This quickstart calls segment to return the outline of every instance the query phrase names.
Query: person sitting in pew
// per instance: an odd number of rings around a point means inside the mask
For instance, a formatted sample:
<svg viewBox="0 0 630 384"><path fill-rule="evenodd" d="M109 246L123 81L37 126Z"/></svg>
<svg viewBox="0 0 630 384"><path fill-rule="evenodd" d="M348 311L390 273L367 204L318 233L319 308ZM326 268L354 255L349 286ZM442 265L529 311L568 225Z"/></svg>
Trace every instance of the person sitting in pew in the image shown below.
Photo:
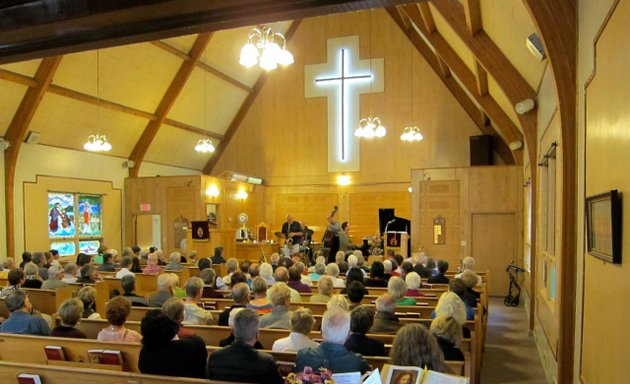
<svg viewBox="0 0 630 384"><path fill-rule="evenodd" d="M15 261L12 257L8 257L1 263L0 274L0 278L4 279L8 279L8 275L9 271L16 268Z"/></svg>
<svg viewBox="0 0 630 384"><path fill-rule="evenodd" d="M480 293L475 291L474 288L477 284L478 278L479 277L474 271L466 270L459 275L458 279L462 281L466 289L462 298L468 305L474 308L477 308L477 303L480 297Z"/></svg>
<svg viewBox="0 0 630 384"><path fill-rule="evenodd" d="M384 277L384 265L381 261L376 261L372 263L370 274L370 278L366 280L366 287L387 287L387 282Z"/></svg>
<svg viewBox="0 0 630 384"><path fill-rule="evenodd" d="M412 306L416 305L415 299L410 297L405 297L408 290L407 285L403 279L397 276L393 276L389 279L388 286L388 293L396 300L396 304L400 306Z"/></svg>
<svg viewBox="0 0 630 384"><path fill-rule="evenodd" d="M64 277L64 272L63 268L59 265L52 265L48 270L48 276L49 276L47 280L42 283L41 289L49 289L53 290L62 287L68 286L68 283L62 281L63 275Z"/></svg>
<svg viewBox="0 0 630 384"><path fill-rule="evenodd" d="M112 298L107 304L106 309L106 319L108 320L109 326L98 332L97 339L100 341L114 341L137 342L141 341L142 337L138 332L125 328L124 325L131 311L131 306L130 302L119 296Z"/></svg>
<svg viewBox="0 0 630 384"><path fill-rule="evenodd" d="M253 383L281 384L284 382L271 355L257 351L253 347L256 342L261 319L255 311L250 309L243 309L234 316L233 331L235 340L231 345L213 352L208 359L208 378L212 380L231 381Z"/></svg>
<svg viewBox="0 0 630 384"><path fill-rule="evenodd" d="M116 268L113 258L114 256L112 252L106 251L103 255L103 260L102 264L98 267L97 271L110 272L115 272Z"/></svg>
<svg viewBox="0 0 630 384"><path fill-rule="evenodd" d="M324 263L318 262L311 268L313 268L312 272L309 274L309 278L310 278L312 282L317 282L325 273L326 267ZM322 255L320 258L325 260Z"/></svg>
<svg viewBox="0 0 630 384"><path fill-rule="evenodd" d="M389 293L385 293L377 298L375 306L376 308L376 312L373 325L370 329L369 333L384 334L395 334L402 325L395 314L396 304L396 299L392 297Z"/></svg>
<svg viewBox="0 0 630 384"><path fill-rule="evenodd" d="M249 302L250 298L250 289L246 283L239 283L234 285L232 289L232 297L234 301L234 304L224 309L219 316L218 325L223 326L227 326L230 312L234 309L239 308L245 308Z"/></svg>
<svg viewBox="0 0 630 384"><path fill-rule="evenodd" d="M130 270L132 267L132 258L128 256L126 256L122 258L121 263L121 269L116 273L115 277L119 279L127 275L134 275L134 273Z"/></svg>
<svg viewBox="0 0 630 384"><path fill-rule="evenodd" d="M439 316L453 317L461 327L464 327L467 317L465 304L455 292L448 291L441 295L435 308L431 315L431 320ZM463 328L464 337L470 338L470 330L467 328Z"/></svg>
<svg viewBox="0 0 630 384"><path fill-rule="evenodd" d="M69 262L63 267L64 273L64 277L63 275L62 281L69 284L74 283L76 282L77 278L78 267L77 266L74 262Z"/></svg>
<svg viewBox="0 0 630 384"><path fill-rule="evenodd" d="M8 272L8 281L9 285L0 291L0 298L6 298L12 293L19 290L21 285L25 282L25 277L24 273L22 269L14 269Z"/></svg>
<svg viewBox="0 0 630 384"><path fill-rule="evenodd" d="M24 266L29 262L31 262L32 258L32 256L31 252L26 251L22 253L22 260L19 266L19 268L23 270Z"/></svg>
<svg viewBox="0 0 630 384"><path fill-rule="evenodd" d="M47 262L46 255L44 252L37 251L39 252L34 252L32 258L32 263L36 265L37 266L39 271L39 275L41 278L42 282L48 278L48 273L46 265Z"/></svg>
<svg viewBox="0 0 630 384"><path fill-rule="evenodd" d="M8 309L11 313L10 317L1 324L0 329L0 333L7 333L33 335L49 336L51 333L50 327L46 321L38 312L34 311L33 307L27 294L21 290L15 290L6 297L5 302Z"/></svg>
<svg viewBox="0 0 630 384"><path fill-rule="evenodd" d="M182 256L180 252L172 252L169 256L169 263L164 266L164 269L170 271L180 271L185 268L181 265L181 260Z"/></svg>
<svg viewBox="0 0 630 384"><path fill-rule="evenodd" d="M161 268L158 264L158 255L155 253L149 253L147 256L147 263L146 268L142 269L142 273L145 274L157 275L161 272Z"/></svg>
<svg viewBox="0 0 630 384"><path fill-rule="evenodd" d="M421 297L425 295L419 291L419 290L422 285L422 280L420 276L415 272L407 273L404 279L407 286L407 291L405 296L410 297ZM415 305L415 301L414 303L410 305Z"/></svg>
<svg viewBox="0 0 630 384"><path fill-rule="evenodd" d="M346 274L346 287L339 292L342 294L347 294L349 285L355 282L359 283L364 287L365 285L365 281L363 276L363 272L356 266L349 269ZM364 295L369 294L368 290L364 288L365 289Z"/></svg>
<svg viewBox="0 0 630 384"><path fill-rule="evenodd" d="M89 264L86 264L80 268L80 276L76 282L83 284L95 284L98 280L98 282L103 281L101 277L93 266Z"/></svg>
<svg viewBox="0 0 630 384"><path fill-rule="evenodd" d="M429 277L428 282L428 283L433 284L448 284L449 282L449 278L444 275L448 271L449 265L448 261L444 260L439 260L437 263L437 269L438 273Z"/></svg>
<svg viewBox="0 0 630 384"><path fill-rule="evenodd" d="M146 298L135 294L136 283L135 280L135 276L128 275L121 278L121 286L124 292L121 297L129 301L132 306L148 307L148 304Z"/></svg>
<svg viewBox="0 0 630 384"><path fill-rule="evenodd" d="M163 304L172 297L174 296L175 288L178 282L178 276L172 273L164 273L159 275L157 280L158 292L150 297L148 302L149 306L156 307L162 307Z"/></svg>
<svg viewBox="0 0 630 384"><path fill-rule="evenodd" d="M192 277L187 280L185 285L186 295L185 303L184 322L186 324L201 325L214 325L214 320L212 314L199 306L198 303L202 297L204 282L198 277Z"/></svg>
<svg viewBox="0 0 630 384"><path fill-rule="evenodd" d="M296 352L304 348L314 348L318 346L318 343L308 338L309 335L313 329L314 323L314 319L310 309L304 308L299 308L293 312L290 319L291 331L288 337L282 338L275 341L272 347L272 351L294 351Z"/></svg>
<svg viewBox="0 0 630 384"><path fill-rule="evenodd" d="M348 300L345 295L337 294L333 294L330 299L326 304L327 311L335 308L344 310L345 311L349 312L350 308L350 304Z"/></svg>
<svg viewBox="0 0 630 384"><path fill-rule="evenodd" d="M274 277L273 276L274 270L271 264L267 263L263 263L260 265L259 272L259 276L263 278L266 282L268 287L272 286L276 281Z"/></svg>
<svg viewBox="0 0 630 384"><path fill-rule="evenodd" d="M183 300L178 297L172 297L166 301L163 305L161 309L171 320L178 324L179 328L177 334L177 336L181 339L195 335L195 332L189 328L186 327L182 324L184 319L185 306Z"/></svg>
<svg viewBox="0 0 630 384"><path fill-rule="evenodd" d="M327 303L331 299L331 295L333 291L333 282L331 276L323 276L317 280L318 293L313 294L309 299L309 302L314 303ZM318 264L324 269L325 269L324 264Z"/></svg>
<svg viewBox="0 0 630 384"><path fill-rule="evenodd" d="M227 275L222 277L224 284L229 285L231 282L231 278L234 272L238 271L239 269L239 264L238 259L234 258L229 258L226 263L227 273Z"/></svg>
<svg viewBox="0 0 630 384"><path fill-rule="evenodd" d="M234 326L234 319L237 314L246 308L241 307L237 307L239 308L234 308L229 314L228 325L233 331ZM219 346L224 347L231 345L235 340L234 333L232 331L228 337L219 341ZM258 349L260 350L264 349L263 345L257 340L254 345L254 349Z"/></svg>
<svg viewBox="0 0 630 384"><path fill-rule="evenodd" d="M294 266L298 271L300 275L300 281L310 288L313 284L313 282L309 276L308 273L306 266L302 261L299 261L294 264Z"/></svg>
<svg viewBox="0 0 630 384"><path fill-rule="evenodd" d="M221 264L226 262L226 260L222 256L224 248L222 246L218 246L214 248L214 254L212 257L212 263L215 264Z"/></svg>
<svg viewBox="0 0 630 384"><path fill-rule="evenodd" d="M404 326L398 331L391 347L389 363L393 365L410 366L425 368L439 372L450 373L450 370L444 361L444 357L436 339L424 325L416 323L412 323Z"/></svg>
<svg viewBox="0 0 630 384"><path fill-rule="evenodd" d="M288 286L289 277L289 273L287 267L281 266L276 269L275 275L276 273L276 278L274 279L278 282L283 282L285 285L289 290L290 294L290 301L293 303L297 303L301 302L301 297L298 291ZM268 297L271 301L270 295L270 291L268 291Z"/></svg>
<svg viewBox="0 0 630 384"><path fill-rule="evenodd" d="M160 310L155 309L147 312L141 322L142 346L139 356L138 365L140 372L147 374L199 378L205 378L206 370L207 350L203 339L195 335L181 339L177 338L179 325Z"/></svg>
<svg viewBox="0 0 630 384"><path fill-rule="evenodd" d="M333 287L338 288L345 288L345 281L339 278L338 277L340 273L340 269L338 265L335 263L330 263L326 266L326 270L325 274L331 277L333 281Z"/></svg>
<svg viewBox="0 0 630 384"><path fill-rule="evenodd" d="M306 293L311 293L311 289L309 285L307 285L301 281L301 275L297 267L293 266L288 269L289 279L287 283L289 287L294 289L299 292Z"/></svg>
<svg viewBox="0 0 630 384"><path fill-rule="evenodd" d="M199 272L198 277L202 279L204 283L202 298L224 298L223 294L216 291L216 287L215 285L217 280L216 273L213 268L207 268Z"/></svg>
<svg viewBox="0 0 630 384"><path fill-rule="evenodd" d="M25 280L20 287L27 288L33 288L38 289L42 287L43 281L39 274L39 267L31 262L26 264L24 268Z"/></svg>
<svg viewBox="0 0 630 384"><path fill-rule="evenodd" d="M370 338L366 335L372 326L374 321L374 312L370 307L362 306L358 306L352 310L350 316L351 316L350 335L344 345L349 351L360 354L364 356L386 356L384 344L382 341Z"/></svg>
<svg viewBox="0 0 630 384"><path fill-rule="evenodd" d="M75 328L81 318L82 313L84 309L82 301L77 298L72 298L64 301L59 308L59 315L61 319L61 324L53 329L50 335L56 337L77 338L87 338L87 336L81 331Z"/></svg>
<svg viewBox="0 0 630 384"><path fill-rule="evenodd" d="M306 366L310 367L316 372L322 367L330 370L334 373L354 372L359 371L363 373L367 371L369 367L368 362L359 355L347 350L344 344L347 340L350 329L350 314L342 309L337 308L325 311L322 321L322 333L323 341L318 347L312 348L306 348L298 351L296 358L296 372L302 372Z"/></svg>
<svg viewBox="0 0 630 384"><path fill-rule="evenodd" d="M368 292L362 283L358 281L354 281L348 284L346 289L346 293L350 302L350 309L354 309L356 307L361 305L364 297Z"/></svg>
<svg viewBox="0 0 630 384"><path fill-rule="evenodd" d="M461 350L457 347L460 343L463 337L462 328L452 316L437 316L432 322L430 328L430 332L435 336L444 355L445 360L454 361L464 361L464 355Z"/></svg>
<svg viewBox="0 0 630 384"><path fill-rule="evenodd" d="M290 301L291 294L290 289L285 283L279 282L271 287L268 292L268 295L273 306L272 312L266 314L261 317L260 326L262 328L279 328L290 329L290 321L291 313L288 308ZM277 269L283 268L282 266Z"/></svg>
<svg viewBox="0 0 630 384"><path fill-rule="evenodd" d="M463 282L459 279L452 279L449 284L449 291L453 292L464 302L466 309L466 316L467 320L473 320L476 313L476 309L469 306L463 298L466 291L466 288Z"/></svg>
<svg viewBox="0 0 630 384"><path fill-rule="evenodd" d="M101 319L100 313L96 312L95 306L96 296L96 289L91 286L84 287L77 293L77 297L82 301L83 305L83 312L81 318L92 319Z"/></svg>
<svg viewBox="0 0 630 384"><path fill-rule="evenodd" d="M273 307L272 303L268 300L267 295L267 283L262 277L258 276L252 280L252 291L254 298L248 302L246 307L254 310L259 314L263 315L272 311Z"/></svg>
<svg viewBox="0 0 630 384"><path fill-rule="evenodd" d="M476 286L481 286L483 282L481 276L477 275L475 271L475 261L473 257L469 256L466 256L462 261L462 272L454 276L456 278L460 278L461 276L464 271L470 271L474 273L477 278Z"/></svg>
<svg viewBox="0 0 630 384"><path fill-rule="evenodd" d="M406 280L406 277L409 273L414 272L413 269L413 264L409 261L403 261L400 266L400 271L401 271L400 275L402 275L400 277Z"/></svg>

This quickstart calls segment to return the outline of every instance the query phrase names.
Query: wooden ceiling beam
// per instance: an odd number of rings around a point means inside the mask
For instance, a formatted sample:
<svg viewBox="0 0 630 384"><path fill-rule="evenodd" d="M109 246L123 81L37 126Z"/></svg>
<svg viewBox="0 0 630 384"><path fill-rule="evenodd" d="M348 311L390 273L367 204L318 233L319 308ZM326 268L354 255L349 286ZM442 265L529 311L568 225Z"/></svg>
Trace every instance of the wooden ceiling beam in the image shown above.
<svg viewBox="0 0 630 384"><path fill-rule="evenodd" d="M166 119L168 114L197 64L212 36L212 33L205 33L198 36L190 51L188 60L183 63L175 76L157 108L155 113L156 119L149 122L143 132L140 138L134 147L129 157L137 165L130 169L130 177L137 177L142 162L150 145L157 134L159 129Z"/></svg>
<svg viewBox="0 0 630 384"><path fill-rule="evenodd" d="M472 37L482 30L481 8L480 4L480 0L464 0L463 2L464 12L465 10L466 25L468 32Z"/></svg>
<svg viewBox="0 0 630 384"><path fill-rule="evenodd" d="M35 87L38 85L37 81L30 77L3 69L0 69L0 79L1 79L28 86L29 87Z"/></svg>
<svg viewBox="0 0 630 384"><path fill-rule="evenodd" d="M412 22L417 23L416 31L423 33L425 38L433 47L438 54L446 63L457 78L468 92L501 132L502 136L507 143L524 139L518 128L511 120L490 94L480 95L477 92L477 84L475 76L465 63L454 50L437 31L430 34L424 29L418 8L411 6L402 6ZM522 164L522 149L514 150L513 153L517 164Z"/></svg>
<svg viewBox="0 0 630 384"><path fill-rule="evenodd" d="M197 64L198 67L213 75L218 77L227 82L249 93L253 92L252 88L236 79L213 67L201 61L198 61ZM189 55L170 45L164 42L158 40L150 43L184 60L189 60Z"/></svg>
<svg viewBox="0 0 630 384"><path fill-rule="evenodd" d="M478 95L482 96L488 93L488 80L487 73L484 68L480 65L478 61L475 61L475 75Z"/></svg>
<svg viewBox="0 0 630 384"><path fill-rule="evenodd" d="M267 79L269 73L263 72L254 85L254 92L250 93L245 100L229 126L224 136L224 140L217 145L214 153L204 168L203 173L210 176L211 174L222 155L234 136L240 125L259 94ZM285 34L286 43L288 44L298 28L301 22L301 18L293 21Z"/></svg>
<svg viewBox="0 0 630 384"><path fill-rule="evenodd" d="M20 149L29 125L40 104L43 97L51 83L54 75L62 59L62 56L55 56L42 59L34 78L36 85L27 90L5 134L5 140L10 143L10 147L4 151L5 183L6 240L7 254L13 256L15 249L15 233L14 229L15 225L15 203L14 196L15 170Z"/></svg>
<svg viewBox="0 0 630 384"><path fill-rule="evenodd" d="M145 0L131 1L99 0L96 7L93 0L48 0L44 1L13 1L0 5L0 18L2 25L0 32L0 64L28 60L40 57L135 43L261 24L398 5L411 0L241 0L219 1L197 0L178 1L174 0Z"/></svg>
<svg viewBox="0 0 630 384"><path fill-rule="evenodd" d="M167 118L164 122L165 124L193 133L199 134L210 138L215 139L220 141L224 139L224 135L218 134L214 132L208 131L204 129L178 121Z"/></svg>
<svg viewBox="0 0 630 384"><path fill-rule="evenodd" d="M434 52L411 25L405 25L399 11L393 8L387 8L388 13L415 47L454 96L482 133L494 136L495 148L496 151L506 164L514 164L517 160L518 154L513 154L501 136L488 121L484 114L466 92L454 77L449 75L445 76L442 71L440 64L441 59L436 56Z"/></svg>

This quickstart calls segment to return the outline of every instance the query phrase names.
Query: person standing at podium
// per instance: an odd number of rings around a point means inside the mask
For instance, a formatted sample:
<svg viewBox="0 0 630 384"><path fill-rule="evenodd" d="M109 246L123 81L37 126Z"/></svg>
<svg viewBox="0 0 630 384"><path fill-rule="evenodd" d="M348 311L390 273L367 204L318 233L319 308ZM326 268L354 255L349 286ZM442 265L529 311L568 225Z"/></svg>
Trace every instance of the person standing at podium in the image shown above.
<svg viewBox="0 0 630 384"><path fill-rule="evenodd" d="M283 251L285 257L291 257L291 255L299 252L301 241L303 235L302 228L299 222L293 220L293 215L287 215L287 220L282 226L281 232L285 241L285 245Z"/></svg>

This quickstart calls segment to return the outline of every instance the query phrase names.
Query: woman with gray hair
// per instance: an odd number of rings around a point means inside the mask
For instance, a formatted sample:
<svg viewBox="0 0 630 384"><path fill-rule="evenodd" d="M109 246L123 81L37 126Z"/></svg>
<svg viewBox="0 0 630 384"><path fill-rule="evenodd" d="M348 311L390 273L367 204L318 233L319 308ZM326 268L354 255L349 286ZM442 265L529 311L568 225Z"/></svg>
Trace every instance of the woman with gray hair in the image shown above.
<svg viewBox="0 0 630 384"><path fill-rule="evenodd" d="M268 289L266 281L260 276L257 277L252 280L252 291L254 298L250 300L246 307L254 310L259 314L263 315L272 311L273 305L267 297L267 289Z"/></svg>
<svg viewBox="0 0 630 384"><path fill-rule="evenodd" d="M214 325L214 320L212 314L199 306L198 303L202 296L204 283L203 280L197 277L191 277L186 281L185 288L186 293L184 319L183 324L204 325Z"/></svg>
<svg viewBox="0 0 630 384"><path fill-rule="evenodd" d="M24 267L25 281L22 285L22 288L31 288L40 289L43 283L43 279L39 276L39 267L32 262L28 262Z"/></svg>
<svg viewBox="0 0 630 384"><path fill-rule="evenodd" d="M302 307L292 312L290 319L291 331L289 336L275 341L272 347L272 351L298 351L304 348L314 348L318 346L318 343L308 338L314 326L314 319L310 309Z"/></svg>
<svg viewBox="0 0 630 384"><path fill-rule="evenodd" d="M338 265L334 263L330 263L326 266L325 273L325 274L331 277L333 281L333 287L338 288L345 288L345 281L339 278L338 277L340 273L340 270Z"/></svg>
<svg viewBox="0 0 630 384"><path fill-rule="evenodd" d="M271 264L267 263L262 263L259 268L259 276L264 279L268 286L271 286L276 282L273 276L273 267Z"/></svg>
<svg viewBox="0 0 630 384"><path fill-rule="evenodd" d="M331 299L331 295L333 291L333 282L331 276L322 276L318 281L317 285L318 289L318 293L312 295L309 300L312 303L327 303ZM323 269L323 264L318 264L321 265Z"/></svg>
<svg viewBox="0 0 630 384"><path fill-rule="evenodd" d="M416 305L415 299L409 297L405 297L407 290L407 285L403 279L397 276L392 276L388 282L388 292L396 301L396 305L407 306L412 306Z"/></svg>
<svg viewBox="0 0 630 384"><path fill-rule="evenodd" d="M262 328L279 328L290 329L290 321L291 313L288 308L291 294L290 289L285 283L278 282L269 289L270 300L273 306L272 312L266 314L261 317L260 326Z"/></svg>
<svg viewBox="0 0 630 384"><path fill-rule="evenodd" d="M204 283L202 298L224 298L223 294L216 291L216 272L211 268L205 268L199 273L198 277L202 279Z"/></svg>
<svg viewBox="0 0 630 384"><path fill-rule="evenodd" d="M462 328L452 316L437 316L432 322L430 328L431 333L435 336L439 345L443 352L445 360L464 361L464 356L461 350L457 347L460 343L463 337Z"/></svg>
<svg viewBox="0 0 630 384"><path fill-rule="evenodd" d="M60 325L54 328L51 333L51 336L55 337L78 338L87 338L87 336L81 331L75 328L80 321L83 310L84 310L82 301L77 298L64 300L59 308Z"/></svg>

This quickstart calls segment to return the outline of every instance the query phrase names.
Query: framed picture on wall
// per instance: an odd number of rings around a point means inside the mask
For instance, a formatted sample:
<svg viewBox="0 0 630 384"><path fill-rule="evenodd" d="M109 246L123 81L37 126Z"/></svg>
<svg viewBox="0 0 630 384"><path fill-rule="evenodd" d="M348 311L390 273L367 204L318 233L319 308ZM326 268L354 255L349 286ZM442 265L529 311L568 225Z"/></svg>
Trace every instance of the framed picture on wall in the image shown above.
<svg viewBox="0 0 630 384"><path fill-rule="evenodd" d="M206 211L207 221L211 228L216 228L218 224L217 218L218 214L218 205L216 204L206 204Z"/></svg>
<svg viewBox="0 0 630 384"><path fill-rule="evenodd" d="M611 191L592 196L586 198L587 243L587 252L591 255L612 263L621 264L622 224L622 204L621 195L616 189Z"/></svg>

